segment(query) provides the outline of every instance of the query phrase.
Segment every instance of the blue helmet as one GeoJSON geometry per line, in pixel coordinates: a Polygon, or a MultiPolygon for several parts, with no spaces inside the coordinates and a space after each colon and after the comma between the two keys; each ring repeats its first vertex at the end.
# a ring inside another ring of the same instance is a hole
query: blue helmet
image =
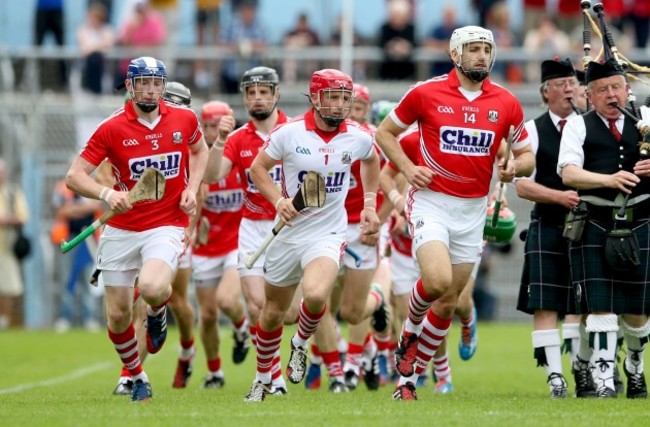
{"type": "MultiPolygon", "coordinates": [[[[161,100],[164,93],[164,89],[166,84],[167,76],[166,68],[163,62],[152,57],[139,57],[131,61],[127,70],[127,79],[131,81],[132,89],[132,98],[137,78],[152,77],[162,79],[163,92],[161,95],[161,100]]],[[[154,103],[135,101],[138,106],[145,112],[152,112],[158,105],[158,101],[154,103]]]]}

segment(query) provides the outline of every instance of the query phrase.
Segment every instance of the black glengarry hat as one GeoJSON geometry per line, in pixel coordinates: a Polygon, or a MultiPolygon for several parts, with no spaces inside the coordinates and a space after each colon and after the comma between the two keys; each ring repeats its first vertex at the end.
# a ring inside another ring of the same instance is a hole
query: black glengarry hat
{"type": "Polygon", "coordinates": [[[571,62],[568,58],[561,60],[557,57],[552,60],[546,60],[541,63],[541,82],[543,83],[548,80],[551,79],[567,77],[576,76],[576,72],[571,62]]]}
{"type": "Polygon", "coordinates": [[[606,61],[602,62],[598,62],[592,61],[587,66],[585,79],[587,84],[595,80],[609,77],[624,74],[622,67],[617,63],[615,59],[611,58],[606,61]]]}

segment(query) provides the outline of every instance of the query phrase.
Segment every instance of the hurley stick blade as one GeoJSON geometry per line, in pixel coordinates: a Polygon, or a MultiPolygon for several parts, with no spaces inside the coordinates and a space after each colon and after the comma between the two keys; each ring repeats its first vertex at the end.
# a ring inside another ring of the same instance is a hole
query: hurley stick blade
{"type": "Polygon", "coordinates": [[[146,200],[160,200],[164,194],[166,181],[161,171],[154,168],[150,168],[145,170],[140,179],[129,192],[129,199],[132,204],[146,200]]]}

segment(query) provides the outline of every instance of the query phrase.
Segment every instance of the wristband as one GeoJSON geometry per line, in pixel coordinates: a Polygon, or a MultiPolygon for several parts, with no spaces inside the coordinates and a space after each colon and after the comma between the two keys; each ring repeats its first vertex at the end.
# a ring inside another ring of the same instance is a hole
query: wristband
{"type": "Polygon", "coordinates": [[[110,198],[115,191],[116,190],[111,189],[110,188],[103,199],[106,203],[110,203],[110,198]]]}
{"type": "Polygon", "coordinates": [[[104,198],[106,193],[110,189],[107,187],[102,187],[102,188],[98,196],[99,199],[101,200],[105,200],[104,198]]]}
{"type": "Polygon", "coordinates": [[[285,198],[283,197],[281,197],[276,201],[275,206],[276,212],[281,201],[285,200],[285,198]]]}
{"type": "Polygon", "coordinates": [[[222,140],[219,136],[215,141],[214,145],[215,147],[223,149],[225,147],[226,141],[227,140],[222,140]]]}
{"type": "Polygon", "coordinates": [[[392,189],[394,190],[391,190],[388,196],[389,199],[394,206],[396,206],[399,201],[405,197],[396,189],[392,189]]]}

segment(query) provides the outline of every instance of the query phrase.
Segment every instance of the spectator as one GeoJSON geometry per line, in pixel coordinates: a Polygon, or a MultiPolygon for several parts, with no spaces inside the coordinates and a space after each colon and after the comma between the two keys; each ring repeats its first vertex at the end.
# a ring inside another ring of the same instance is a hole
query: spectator
{"type": "MultiPolygon", "coordinates": [[[[88,242],[89,237],[84,243],[76,246],[65,260],[68,264],[64,270],[67,275],[65,286],[61,293],[61,301],[58,318],[55,323],[55,329],[59,332],[66,332],[75,322],[75,318],[77,314],[83,326],[89,330],[95,331],[99,330],[98,314],[99,308],[97,296],[93,295],[87,281],[94,269],[94,255],[91,251],[88,242]]],[[[67,188],[63,179],[55,184],[52,201],[56,219],[51,236],[54,244],[58,246],[62,240],[68,240],[75,237],[91,224],[102,209],[102,204],[98,201],[84,198],[76,194],[67,188]]],[[[97,243],[91,241],[92,246],[97,243]]]]}
{"type": "Polygon", "coordinates": [[[13,243],[16,239],[16,229],[23,226],[28,218],[28,209],[24,194],[20,188],[7,182],[7,169],[5,160],[0,159],[0,270],[2,274],[2,280],[0,280],[0,330],[6,329],[10,326],[16,298],[23,294],[23,285],[19,261],[13,251],[13,243]]]}
{"type": "MultiPolygon", "coordinates": [[[[344,15],[340,14],[336,22],[336,27],[335,27],[330,40],[330,45],[337,47],[340,47],[342,43],[342,37],[344,25],[344,15]]],[[[355,59],[353,62],[353,74],[352,76],[354,81],[361,80],[366,80],[366,71],[367,65],[365,61],[355,59]]],[[[356,30],[352,27],[352,46],[358,46],[363,45],[365,42],[356,30]]],[[[329,68],[336,68],[341,64],[337,61],[329,64],[329,68]]]]}
{"type": "Polygon", "coordinates": [[[486,27],[488,23],[488,18],[489,12],[492,8],[494,4],[501,0],[472,0],[472,4],[477,13],[478,13],[479,23],[478,25],[482,27],[486,27]]]}
{"type": "Polygon", "coordinates": [[[650,3],[646,0],[632,0],[632,2],[629,15],[634,26],[635,40],[635,47],[642,49],[645,49],[647,45],[650,31],[650,3]]]}
{"type": "Polygon", "coordinates": [[[87,20],[77,30],[77,40],[84,59],[82,86],[95,94],[102,94],[102,80],[104,75],[105,65],[105,53],[114,46],[115,40],[113,28],[107,22],[107,11],[104,5],[98,2],[90,3],[87,13],[87,20]]]}
{"type": "Polygon", "coordinates": [[[235,15],[221,32],[220,43],[231,50],[238,58],[225,61],[223,65],[222,76],[223,92],[230,94],[235,94],[239,92],[240,78],[244,70],[256,67],[261,65],[261,54],[266,50],[268,37],[264,26],[257,16],[257,8],[251,1],[242,2],[235,15]]]}
{"type": "MultiPolygon", "coordinates": [[[[442,14],[442,23],[434,28],[424,42],[424,46],[430,49],[434,50],[438,53],[446,52],[449,44],[449,40],[454,30],[460,26],[457,19],[457,12],[454,4],[449,4],[444,7],[442,14]]],[[[446,60],[433,62],[431,66],[431,75],[436,76],[448,73],[451,68],[448,59],[444,58],[446,60]]]]}
{"type": "Polygon", "coordinates": [[[548,16],[547,5],[547,0],[523,0],[524,19],[521,36],[525,38],[529,31],[533,30],[538,24],[542,18],[548,16]]]}
{"type": "MultiPolygon", "coordinates": [[[[544,52],[548,52],[550,56],[554,54],[562,56],[570,51],[570,41],[567,34],[559,30],[555,22],[549,15],[545,16],[541,16],[536,27],[528,32],[525,37],[523,45],[525,51],[530,54],[538,55],[544,52]]],[[[529,82],[539,81],[541,78],[539,60],[534,60],[527,63],[526,76],[529,82]]]]}
{"type": "Polygon", "coordinates": [[[415,64],[413,58],[413,51],[416,46],[415,33],[415,28],[412,21],[410,4],[404,0],[391,0],[388,4],[388,19],[380,28],[378,44],[383,50],[384,58],[380,65],[380,78],[389,80],[410,79],[414,77],[415,73],[415,64]]]}
{"type": "MultiPolygon", "coordinates": [[[[35,42],[36,46],[41,46],[47,33],[51,33],[55,39],[56,44],[62,48],[64,44],[64,36],[65,32],[63,6],[63,0],[37,0],[36,4],[35,25],[35,42]]],[[[67,87],[67,69],[65,61],[62,59],[58,61],[59,74],[58,77],[58,82],[61,88],[67,87]]]]}
{"type": "MultiPolygon", "coordinates": [[[[309,26],[308,17],[306,13],[300,13],[295,27],[286,34],[283,41],[284,47],[288,50],[300,50],[312,46],[320,46],[320,40],[316,32],[309,26]]],[[[294,59],[285,59],[283,66],[283,72],[285,80],[290,83],[295,83],[297,77],[305,78],[312,75],[314,71],[319,68],[317,63],[313,61],[308,61],[304,62],[304,66],[298,67],[298,62],[294,59]],[[301,74],[297,75],[300,68],[301,74]]]]}
{"type": "Polygon", "coordinates": [[[164,52],[165,54],[161,59],[165,64],[169,75],[175,75],[175,53],[179,43],[180,31],[180,19],[181,15],[180,11],[179,0],[148,0],[152,9],[160,14],[165,24],[166,32],[166,36],[164,40],[165,48],[164,52]]]}
{"type": "MultiPolygon", "coordinates": [[[[518,47],[519,43],[512,29],[508,7],[506,1],[500,1],[495,3],[489,11],[488,16],[488,29],[492,31],[496,44],[501,48],[506,49],[518,47]]],[[[501,61],[496,64],[492,70],[494,74],[500,74],[502,78],[511,83],[519,83],[523,80],[521,64],[510,61],[501,61]]]]}
{"type": "MultiPolygon", "coordinates": [[[[134,4],[133,14],[127,18],[120,30],[118,41],[119,45],[126,47],[151,47],[160,46],[164,43],[166,36],[166,29],[164,21],[159,13],[151,9],[148,0],[136,0],[134,4]]],[[[130,58],[126,58],[120,61],[119,70],[116,83],[121,83],[125,80],[126,72],[130,62],[130,58]]]]}
{"type": "Polygon", "coordinates": [[[582,30],[582,21],[581,2],[574,0],[558,0],[557,6],[558,26],[561,30],[568,34],[580,27],[582,30]]]}
{"type": "MultiPolygon", "coordinates": [[[[196,0],[196,6],[197,10],[196,15],[197,45],[202,46],[216,45],[219,41],[220,21],[220,11],[222,4],[222,0],[196,0]]],[[[211,63],[210,72],[206,69],[206,65],[204,59],[197,59],[195,62],[195,67],[194,82],[198,89],[206,90],[212,85],[212,76],[216,67],[214,62],[211,63]]]]}

